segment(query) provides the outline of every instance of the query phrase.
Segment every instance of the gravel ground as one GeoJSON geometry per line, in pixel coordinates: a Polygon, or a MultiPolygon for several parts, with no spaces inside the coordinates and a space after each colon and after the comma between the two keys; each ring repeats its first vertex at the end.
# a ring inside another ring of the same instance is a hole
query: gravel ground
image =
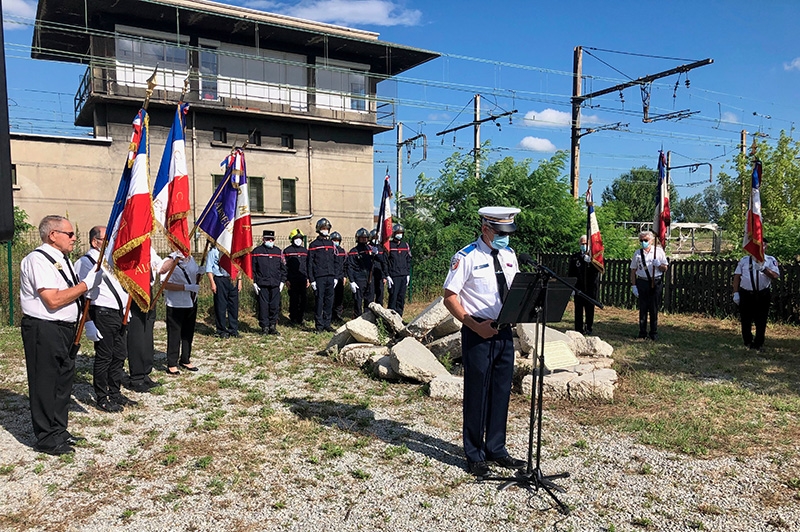
{"type": "MultiPolygon", "coordinates": [[[[0,427],[0,530],[115,530],[139,532],[173,530],[399,531],[428,529],[437,531],[520,530],[623,531],[629,530],[800,531],[800,486],[788,486],[781,469],[797,466],[797,456],[726,457],[702,460],[647,448],[628,437],[580,426],[560,418],[557,411],[545,412],[541,471],[546,474],[568,471],[570,476],[557,482],[566,490],[557,497],[572,510],[566,516],[556,511],[546,491],[516,487],[498,491],[499,481],[476,482],[466,473],[460,442],[460,404],[427,398],[417,384],[380,382],[314,353],[321,341],[309,333],[286,335],[270,345],[261,337],[247,333],[235,343],[198,336],[194,360],[202,371],[169,379],[160,371],[153,375],[166,384],[155,394],[128,394],[141,403],[117,415],[100,412],[92,404],[90,357],[80,356],[69,429],[89,439],[72,457],[53,457],[33,452],[22,355],[3,355],[7,374],[2,377],[0,427]],[[318,343],[310,350],[303,342],[318,343]]],[[[515,457],[527,452],[529,403],[516,395],[510,412],[508,448],[515,457]]],[[[164,349],[164,331],[158,330],[156,349],[164,349]]],[[[163,370],[164,354],[156,358],[156,367],[163,370]]],[[[17,329],[3,328],[0,334],[18,334],[17,329]]]]}

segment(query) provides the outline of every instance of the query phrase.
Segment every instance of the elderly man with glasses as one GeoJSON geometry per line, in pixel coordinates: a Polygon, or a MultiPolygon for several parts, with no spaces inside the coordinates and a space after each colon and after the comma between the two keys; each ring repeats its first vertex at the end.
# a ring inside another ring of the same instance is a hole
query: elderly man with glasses
{"type": "Polygon", "coordinates": [[[639,234],[640,248],[634,253],[630,266],[630,280],[632,287],[632,293],[638,298],[639,308],[639,331],[638,338],[656,341],[658,337],[657,329],[658,325],[658,310],[661,304],[663,289],[663,274],[668,270],[668,262],[663,249],[654,245],[654,234],[650,231],[644,231],[639,234]],[[648,335],[647,327],[648,317],[650,321],[650,330],[648,335]]]}

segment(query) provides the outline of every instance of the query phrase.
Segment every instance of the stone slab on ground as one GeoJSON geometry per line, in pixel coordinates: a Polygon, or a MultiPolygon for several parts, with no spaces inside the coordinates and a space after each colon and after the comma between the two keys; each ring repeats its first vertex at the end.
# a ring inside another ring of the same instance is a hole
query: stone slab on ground
{"type": "Polygon", "coordinates": [[[450,375],[438,376],[429,382],[430,397],[435,398],[441,398],[455,400],[463,400],[463,392],[464,382],[462,377],[450,375]]]}
{"type": "Polygon", "coordinates": [[[450,314],[447,318],[435,327],[429,334],[430,337],[434,339],[438,339],[460,331],[463,324],[450,314]]]}
{"type": "Polygon", "coordinates": [[[443,297],[440,296],[430,304],[410,323],[400,332],[401,336],[410,336],[419,339],[421,339],[428,333],[447,319],[451,315],[443,303],[443,297]]]}
{"type": "Polygon", "coordinates": [[[617,373],[612,369],[600,369],[576,377],[569,382],[569,397],[573,400],[600,399],[609,401],[613,400],[613,394],[617,378],[617,373]]]}
{"type": "Polygon", "coordinates": [[[447,336],[437,339],[425,346],[439,359],[449,354],[451,360],[461,356],[461,332],[456,332],[447,336]]]}
{"type": "MultiPolygon", "coordinates": [[[[361,317],[348,321],[345,326],[348,332],[359,342],[364,343],[368,343],[376,345],[380,344],[379,331],[377,325],[373,322],[370,321],[362,315],[361,317]]],[[[373,313],[369,312],[369,315],[376,319],[373,313]]]]}
{"type": "Polygon", "coordinates": [[[392,335],[396,334],[405,328],[402,318],[397,312],[391,309],[387,309],[373,302],[369,304],[369,310],[382,320],[388,327],[392,335]]]}
{"type": "Polygon", "coordinates": [[[383,380],[394,381],[400,380],[401,376],[396,373],[392,367],[391,359],[390,355],[376,355],[370,358],[370,362],[372,365],[372,372],[374,376],[383,380]]]}
{"type": "Polygon", "coordinates": [[[399,342],[392,347],[390,356],[392,363],[392,368],[395,372],[403,377],[425,383],[430,382],[434,377],[450,375],[446,369],[426,347],[414,338],[408,337],[399,342]]]}
{"type": "MultiPolygon", "coordinates": [[[[531,353],[534,351],[535,335],[535,330],[536,324],[524,324],[517,324],[516,331],[520,341],[520,345],[522,350],[527,353],[531,353]]],[[[574,341],[566,334],[549,327],[545,327],[544,339],[546,344],[552,342],[563,342],[574,351],[574,341]]],[[[538,339],[541,343],[541,338],[538,339]]]]}
{"type": "Polygon", "coordinates": [[[389,351],[388,347],[375,345],[370,343],[352,343],[343,347],[339,352],[338,357],[341,362],[345,364],[360,367],[376,355],[384,356],[389,355],[389,351]]]}

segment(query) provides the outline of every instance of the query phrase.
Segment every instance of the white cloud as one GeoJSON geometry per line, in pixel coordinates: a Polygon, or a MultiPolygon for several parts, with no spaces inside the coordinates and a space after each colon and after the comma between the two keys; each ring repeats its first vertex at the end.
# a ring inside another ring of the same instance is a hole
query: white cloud
{"type": "Polygon", "coordinates": [[[720,121],[725,123],[738,124],[739,122],[739,118],[735,113],[726,111],[722,113],[720,121]]]}
{"type": "MultiPolygon", "coordinates": [[[[530,111],[526,113],[523,121],[526,126],[553,127],[570,127],[572,120],[571,113],[548,108],[540,112],[534,111],[530,111]]],[[[581,124],[597,124],[601,122],[597,115],[587,115],[581,114],[581,124]]]]}
{"type": "Polygon", "coordinates": [[[800,57],[798,57],[794,59],[789,63],[784,63],[784,70],[788,71],[795,70],[800,70],[800,57]]]}
{"type": "MultiPolygon", "coordinates": [[[[31,24],[35,18],[37,1],[28,0],[3,0],[3,17],[10,17],[13,19],[30,19],[31,24]]],[[[30,26],[22,24],[18,24],[10,20],[4,21],[4,30],[16,30],[29,28],[30,26]]]]}
{"type": "Polygon", "coordinates": [[[346,26],[370,25],[381,26],[415,26],[420,23],[422,16],[422,11],[404,8],[401,3],[390,0],[303,0],[294,5],[266,0],[252,0],[244,3],[246,7],[266,10],[294,17],[346,26]]]}
{"type": "Polygon", "coordinates": [[[522,139],[518,145],[519,148],[537,152],[554,152],[558,149],[550,140],[546,139],[529,136],[522,139]]]}

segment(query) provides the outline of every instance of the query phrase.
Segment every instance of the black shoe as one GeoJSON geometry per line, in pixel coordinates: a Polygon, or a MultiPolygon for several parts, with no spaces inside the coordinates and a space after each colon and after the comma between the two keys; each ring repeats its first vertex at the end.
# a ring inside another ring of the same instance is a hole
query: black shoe
{"type": "Polygon", "coordinates": [[[501,467],[512,469],[520,469],[524,468],[527,464],[526,460],[516,459],[509,455],[505,455],[507,456],[491,460],[496,464],[501,467]]]}
{"type": "Polygon", "coordinates": [[[230,335],[227,333],[216,333],[214,336],[221,339],[225,339],[229,337],[230,335]]]}
{"type": "Polygon", "coordinates": [[[64,441],[65,444],[70,445],[75,445],[81,442],[87,441],[85,437],[77,436],[72,436],[74,435],[68,433],[66,438],[64,441]]]}
{"type": "Polygon", "coordinates": [[[273,327],[269,328],[269,334],[273,335],[280,336],[280,332],[277,330],[276,326],[271,326],[273,327]]]}
{"type": "Polygon", "coordinates": [[[53,448],[42,448],[35,444],[34,449],[37,452],[43,453],[56,456],[72,453],[74,453],[74,448],[70,446],[66,441],[53,448]]]}
{"type": "Polygon", "coordinates": [[[324,328],[320,327],[316,327],[315,330],[316,333],[320,333],[324,332],[324,328]]]}
{"type": "Polygon", "coordinates": [[[196,372],[199,371],[199,367],[192,365],[190,366],[187,364],[180,363],[179,366],[185,370],[192,372],[196,372]]]}
{"type": "Polygon", "coordinates": [[[103,399],[97,402],[98,409],[111,413],[117,413],[123,411],[123,407],[107,398],[103,398],[103,399]]]}
{"type": "Polygon", "coordinates": [[[266,335],[270,333],[270,329],[267,327],[262,327],[261,329],[261,333],[262,335],[266,335]]]}
{"type": "Polygon", "coordinates": [[[176,376],[180,375],[181,372],[178,370],[173,371],[168,368],[164,371],[166,371],[166,374],[172,376],[176,376]]]}
{"type": "Polygon", "coordinates": [[[149,393],[151,389],[155,387],[148,384],[142,381],[137,382],[132,382],[127,386],[131,390],[140,393],[149,393]]]}
{"type": "Polygon", "coordinates": [[[658,336],[656,333],[652,333],[649,335],[649,339],[654,342],[658,340],[658,336]]]}
{"type": "Polygon", "coordinates": [[[474,462],[468,462],[468,472],[474,476],[480,478],[488,476],[491,472],[489,466],[486,461],[474,462]]]}
{"type": "Polygon", "coordinates": [[[587,328],[585,331],[585,335],[592,335],[593,333],[592,329],[591,328],[587,328]]]}
{"type": "Polygon", "coordinates": [[[335,330],[331,325],[324,327],[324,331],[329,332],[334,332],[335,330]]]}
{"type": "Polygon", "coordinates": [[[240,332],[237,331],[229,333],[229,336],[234,338],[238,338],[239,337],[239,333],[240,332]]]}
{"type": "Polygon", "coordinates": [[[121,406],[133,406],[138,405],[138,401],[133,400],[121,394],[117,395],[113,395],[109,397],[111,401],[121,406]]]}

